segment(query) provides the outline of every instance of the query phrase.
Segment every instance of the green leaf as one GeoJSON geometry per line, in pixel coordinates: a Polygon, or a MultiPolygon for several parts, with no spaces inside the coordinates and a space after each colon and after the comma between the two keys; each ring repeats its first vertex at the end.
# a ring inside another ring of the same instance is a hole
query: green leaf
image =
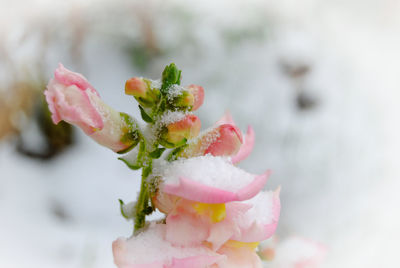
{"type": "Polygon", "coordinates": [[[119,199],[118,200],[120,204],[120,210],[121,214],[125,219],[129,219],[130,218],[129,216],[125,214],[123,207],[125,205],[123,201],[124,200],[119,199]]]}
{"type": "Polygon", "coordinates": [[[139,106],[139,107],[142,119],[146,122],[148,123],[152,123],[154,122],[152,118],[145,112],[144,108],[140,105],[139,106]]]}
{"type": "Polygon", "coordinates": [[[167,148],[163,148],[161,147],[154,150],[155,151],[150,152],[149,156],[152,158],[156,159],[160,158],[162,154],[166,149],[167,148]]]}
{"type": "Polygon", "coordinates": [[[120,160],[124,162],[129,168],[133,170],[137,170],[141,168],[141,166],[137,165],[133,165],[130,163],[125,159],[121,157],[117,159],[120,160]]]}
{"type": "Polygon", "coordinates": [[[180,85],[181,75],[181,70],[178,69],[174,63],[170,63],[172,64],[166,66],[162,74],[162,85],[160,91],[164,94],[166,94],[168,91],[170,86],[174,84],[176,84],[180,85]]]}

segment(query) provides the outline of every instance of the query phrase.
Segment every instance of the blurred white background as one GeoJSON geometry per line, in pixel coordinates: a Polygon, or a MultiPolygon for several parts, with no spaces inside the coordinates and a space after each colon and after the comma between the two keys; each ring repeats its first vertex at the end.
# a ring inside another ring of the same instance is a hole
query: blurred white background
{"type": "MultiPolygon", "coordinates": [[[[282,209],[278,235],[283,238],[294,234],[304,236],[325,244],[329,248],[324,267],[399,267],[397,242],[400,238],[399,195],[399,151],[400,77],[398,69],[400,56],[400,2],[395,0],[362,0],[200,1],[48,1],[1,1],[0,14],[0,105],[4,108],[13,94],[19,99],[23,93],[15,93],[15,81],[49,79],[60,61],[68,68],[83,73],[110,105],[138,117],[136,103],[122,91],[125,81],[132,76],[159,77],[165,65],[174,61],[183,72],[183,84],[199,84],[205,88],[206,100],[199,112],[204,128],[210,125],[229,109],[243,131],[249,123],[254,126],[256,133],[256,147],[252,155],[240,165],[255,174],[269,168],[274,170],[267,187],[271,189],[282,185],[282,209]]],[[[0,179],[0,267],[112,267],[111,241],[120,236],[129,236],[132,226],[119,215],[118,198],[128,201],[134,200],[139,184],[139,173],[129,170],[111,151],[96,144],[77,130],[75,144],[54,157],[44,160],[27,157],[26,151],[40,151],[44,143],[35,125],[34,113],[7,110],[0,119],[0,179]],[[25,148],[17,154],[16,144],[22,140],[25,148]],[[7,131],[7,117],[14,127],[17,131],[7,131]]]]}

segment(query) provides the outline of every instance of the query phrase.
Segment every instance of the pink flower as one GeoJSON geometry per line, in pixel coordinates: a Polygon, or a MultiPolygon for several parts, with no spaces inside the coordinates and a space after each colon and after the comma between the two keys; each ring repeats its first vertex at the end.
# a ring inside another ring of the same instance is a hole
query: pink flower
{"type": "Polygon", "coordinates": [[[214,156],[228,156],[235,155],[240,149],[243,141],[241,132],[236,126],[229,124],[223,124],[217,126],[214,128],[207,131],[200,135],[195,140],[191,141],[187,147],[179,156],[185,158],[210,154],[214,156]]]}
{"type": "Polygon", "coordinates": [[[265,183],[269,173],[259,176],[252,175],[232,165],[228,159],[210,156],[204,156],[195,158],[177,160],[161,168],[161,173],[156,172],[156,176],[160,176],[162,180],[157,193],[153,198],[154,205],[167,215],[166,222],[166,239],[176,246],[196,246],[207,242],[212,249],[216,250],[229,240],[234,240],[242,242],[258,242],[269,238],[275,231],[278,222],[280,209],[279,190],[275,192],[260,192],[265,183]]]}
{"type": "MultiPolygon", "coordinates": [[[[203,268],[207,267],[214,268],[261,268],[261,261],[255,250],[257,243],[246,243],[234,241],[229,241],[222,246],[218,251],[214,251],[204,245],[180,247],[172,244],[164,238],[166,234],[166,224],[156,224],[153,222],[146,230],[139,234],[128,239],[120,238],[113,242],[112,249],[113,249],[114,261],[118,268],[203,268]]],[[[175,229],[179,232],[179,228],[175,229]]]]}
{"type": "Polygon", "coordinates": [[[56,124],[62,120],[78,126],[88,135],[98,143],[117,152],[123,151],[133,147],[138,143],[139,139],[137,126],[133,118],[126,114],[117,112],[103,102],[97,92],[81,74],[75,73],[67,69],[60,63],[55,72],[54,78],[49,81],[45,94],[52,116],[53,122],[56,124]]]}
{"type": "Polygon", "coordinates": [[[246,158],[251,152],[254,146],[255,135],[252,127],[250,125],[243,140],[242,133],[233,120],[229,112],[227,112],[214,126],[214,127],[202,133],[194,140],[190,141],[188,145],[178,156],[186,158],[209,154],[216,156],[230,156],[233,164],[237,163],[246,158]]]}
{"type": "MultiPolygon", "coordinates": [[[[254,147],[255,138],[255,134],[253,128],[250,126],[248,126],[247,132],[245,136],[244,137],[244,141],[238,152],[236,154],[232,155],[232,163],[237,163],[247,158],[252,151],[254,147]]],[[[236,125],[230,113],[226,112],[224,116],[218,121],[217,121],[216,125],[229,124],[236,126],[236,125]]]]}

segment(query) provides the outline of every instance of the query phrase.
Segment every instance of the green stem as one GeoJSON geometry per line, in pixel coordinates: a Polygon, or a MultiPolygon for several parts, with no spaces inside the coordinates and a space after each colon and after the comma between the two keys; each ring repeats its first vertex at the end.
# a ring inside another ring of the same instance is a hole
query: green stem
{"type": "Polygon", "coordinates": [[[149,192],[147,180],[148,176],[151,174],[152,170],[152,159],[149,157],[147,151],[146,154],[145,164],[144,167],[143,165],[140,191],[136,205],[136,214],[134,220],[134,233],[136,233],[142,228],[145,226],[145,222],[146,212],[148,211],[149,207],[149,192]]]}

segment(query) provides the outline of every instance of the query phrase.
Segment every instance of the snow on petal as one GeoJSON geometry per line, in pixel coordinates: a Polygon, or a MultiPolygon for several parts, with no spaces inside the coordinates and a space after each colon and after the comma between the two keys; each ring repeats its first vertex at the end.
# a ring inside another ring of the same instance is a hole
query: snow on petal
{"type": "Polygon", "coordinates": [[[177,155],[180,157],[187,158],[210,154],[214,156],[228,156],[235,155],[239,150],[241,146],[243,141],[241,132],[236,126],[229,124],[223,124],[216,127],[207,130],[203,132],[196,138],[190,141],[187,146],[182,152],[177,155]]]}
{"type": "MultiPolygon", "coordinates": [[[[239,233],[235,234],[231,239],[244,242],[255,242],[267,239],[274,234],[278,223],[280,212],[280,198],[279,200],[280,187],[275,192],[269,191],[263,191],[253,198],[244,202],[244,204],[251,205],[251,208],[243,214],[238,214],[236,221],[236,223],[240,229],[239,233]]],[[[228,206],[227,210],[229,210],[228,206]]]]}
{"type": "Polygon", "coordinates": [[[228,158],[218,157],[208,155],[187,159],[182,159],[161,165],[155,168],[154,175],[162,178],[162,182],[160,186],[161,191],[193,201],[212,204],[215,203],[225,203],[235,201],[240,201],[252,198],[262,189],[268,178],[269,172],[258,176],[248,173],[241,169],[232,165],[228,158]]]}

